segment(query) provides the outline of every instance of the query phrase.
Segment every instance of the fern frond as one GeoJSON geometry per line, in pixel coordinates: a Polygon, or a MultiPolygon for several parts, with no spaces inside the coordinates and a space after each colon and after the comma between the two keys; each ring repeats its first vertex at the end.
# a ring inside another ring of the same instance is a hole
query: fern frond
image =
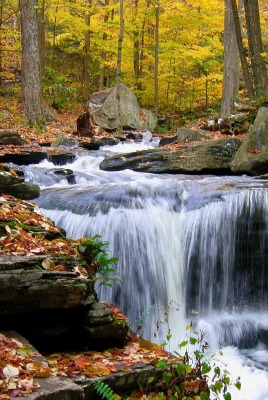
{"type": "Polygon", "coordinates": [[[105,400],[117,400],[121,399],[121,397],[114,393],[114,392],[109,386],[109,385],[101,381],[96,381],[93,383],[93,387],[96,392],[105,400]]]}

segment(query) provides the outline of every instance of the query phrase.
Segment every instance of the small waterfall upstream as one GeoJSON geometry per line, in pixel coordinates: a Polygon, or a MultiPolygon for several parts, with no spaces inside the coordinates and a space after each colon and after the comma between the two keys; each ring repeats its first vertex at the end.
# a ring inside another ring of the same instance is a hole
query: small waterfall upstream
{"type": "Polygon", "coordinates": [[[24,167],[27,180],[37,183],[42,187],[41,197],[35,200],[45,214],[66,230],[68,236],[74,238],[94,236],[98,232],[104,241],[108,241],[111,256],[120,258],[116,268],[123,281],[122,287],[114,283],[112,289],[104,286],[97,288],[99,298],[113,303],[122,309],[128,317],[133,330],[154,341],[162,344],[169,329],[172,334],[171,348],[175,350],[184,335],[186,326],[192,319],[196,327],[204,330],[212,351],[223,347],[227,369],[233,372],[235,377],[241,376],[242,392],[235,390],[233,398],[239,400],[253,400],[268,399],[268,297],[268,193],[266,181],[250,177],[229,177],[143,174],[127,170],[119,172],[107,172],[99,170],[98,165],[109,152],[110,148],[103,148],[102,151],[79,153],[73,163],[63,166],[74,171],[75,183],[70,183],[63,177],[55,173],[55,166],[46,161],[34,166],[24,167]]]}

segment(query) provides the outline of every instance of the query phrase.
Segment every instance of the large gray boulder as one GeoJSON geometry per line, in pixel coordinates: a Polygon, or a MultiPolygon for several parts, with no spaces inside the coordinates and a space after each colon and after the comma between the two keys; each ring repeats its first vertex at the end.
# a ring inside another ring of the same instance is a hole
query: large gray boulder
{"type": "Polygon", "coordinates": [[[247,173],[251,175],[256,175],[263,174],[268,172],[268,107],[261,107],[258,112],[257,116],[253,124],[246,135],[245,139],[233,160],[231,164],[232,171],[238,173],[247,173]]]}
{"type": "Polygon", "coordinates": [[[182,146],[177,150],[149,150],[126,154],[115,155],[102,161],[100,165],[100,169],[109,171],[116,170],[131,169],[131,170],[155,173],[213,173],[218,174],[220,173],[231,173],[230,164],[241,144],[241,140],[234,138],[224,139],[212,140],[200,143],[196,143],[182,146]]]}
{"type": "MultiPolygon", "coordinates": [[[[157,123],[157,119],[152,112],[145,110],[141,110],[135,95],[125,84],[120,83],[119,88],[120,102],[121,124],[123,128],[139,130],[142,129],[154,130],[157,123]]],[[[105,130],[114,130],[118,128],[117,115],[117,110],[116,87],[112,87],[98,92],[93,95],[88,103],[88,110],[93,123],[94,124],[105,130]]]]}

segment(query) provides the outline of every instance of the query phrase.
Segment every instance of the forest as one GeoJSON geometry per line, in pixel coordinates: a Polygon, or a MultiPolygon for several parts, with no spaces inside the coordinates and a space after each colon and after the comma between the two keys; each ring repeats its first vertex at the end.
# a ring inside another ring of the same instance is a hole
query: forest
{"type": "Polygon", "coordinates": [[[12,95],[25,101],[25,114],[31,125],[44,117],[40,104],[44,102],[58,110],[74,103],[85,104],[91,94],[106,87],[114,86],[119,78],[136,93],[141,106],[152,110],[158,115],[168,114],[180,116],[183,125],[185,113],[218,110],[222,107],[222,114],[231,114],[235,102],[267,98],[267,63],[268,31],[267,27],[268,9],[265,0],[257,2],[226,0],[182,0],[178,1],[164,0],[160,3],[155,0],[96,1],[90,0],[20,0],[2,0],[0,8],[0,90],[2,96],[12,95]]]}

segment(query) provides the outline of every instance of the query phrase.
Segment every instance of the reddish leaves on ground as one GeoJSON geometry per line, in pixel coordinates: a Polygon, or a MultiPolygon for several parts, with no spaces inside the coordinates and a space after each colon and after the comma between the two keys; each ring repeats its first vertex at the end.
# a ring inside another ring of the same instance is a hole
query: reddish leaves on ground
{"type": "Polygon", "coordinates": [[[131,368],[143,364],[155,364],[161,359],[172,359],[172,357],[157,345],[150,344],[154,347],[149,348],[143,344],[147,341],[140,341],[139,338],[132,336],[128,343],[123,349],[113,348],[102,352],[92,351],[87,351],[77,354],[58,353],[50,355],[47,359],[53,375],[62,376],[73,378],[79,375],[83,375],[90,378],[95,378],[109,375],[114,372],[120,371],[122,372],[127,371],[131,368]]]}
{"type": "Polygon", "coordinates": [[[35,351],[30,345],[25,345],[16,339],[10,339],[0,332],[0,400],[7,399],[11,397],[24,396],[39,389],[40,385],[33,378],[47,378],[51,376],[60,376],[68,378],[74,378],[81,376],[92,378],[104,377],[118,371],[124,372],[143,364],[155,364],[161,359],[172,360],[173,358],[157,345],[141,340],[133,335],[129,339],[128,343],[123,349],[113,348],[102,352],[94,351],[85,351],[77,354],[65,353],[56,353],[52,354],[42,361],[36,361],[40,359],[41,355],[35,351]],[[146,345],[150,343],[149,347],[146,345]]]}
{"type": "Polygon", "coordinates": [[[260,154],[261,152],[262,151],[255,149],[251,149],[253,150],[247,150],[247,152],[255,154],[260,154]]]}
{"type": "Polygon", "coordinates": [[[83,265],[80,265],[81,259],[78,249],[80,241],[75,241],[67,238],[61,233],[60,229],[55,226],[51,220],[42,215],[40,209],[33,203],[14,198],[8,195],[0,195],[0,254],[12,256],[47,255],[47,259],[43,260],[42,267],[47,270],[60,271],[65,271],[67,267],[64,261],[55,262],[51,257],[73,257],[77,262],[75,267],[68,267],[68,270],[75,272],[82,278],[87,278],[87,273],[83,265]],[[53,239],[49,238],[49,235],[52,235],[53,239]]]}
{"type": "Polygon", "coordinates": [[[51,372],[46,362],[37,361],[36,357],[40,358],[40,354],[35,352],[31,346],[22,344],[19,340],[6,337],[4,334],[0,333],[0,399],[8,399],[11,397],[24,396],[37,390],[41,386],[33,380],[36,377],[46,377],[50,376],[51,372]]]}

